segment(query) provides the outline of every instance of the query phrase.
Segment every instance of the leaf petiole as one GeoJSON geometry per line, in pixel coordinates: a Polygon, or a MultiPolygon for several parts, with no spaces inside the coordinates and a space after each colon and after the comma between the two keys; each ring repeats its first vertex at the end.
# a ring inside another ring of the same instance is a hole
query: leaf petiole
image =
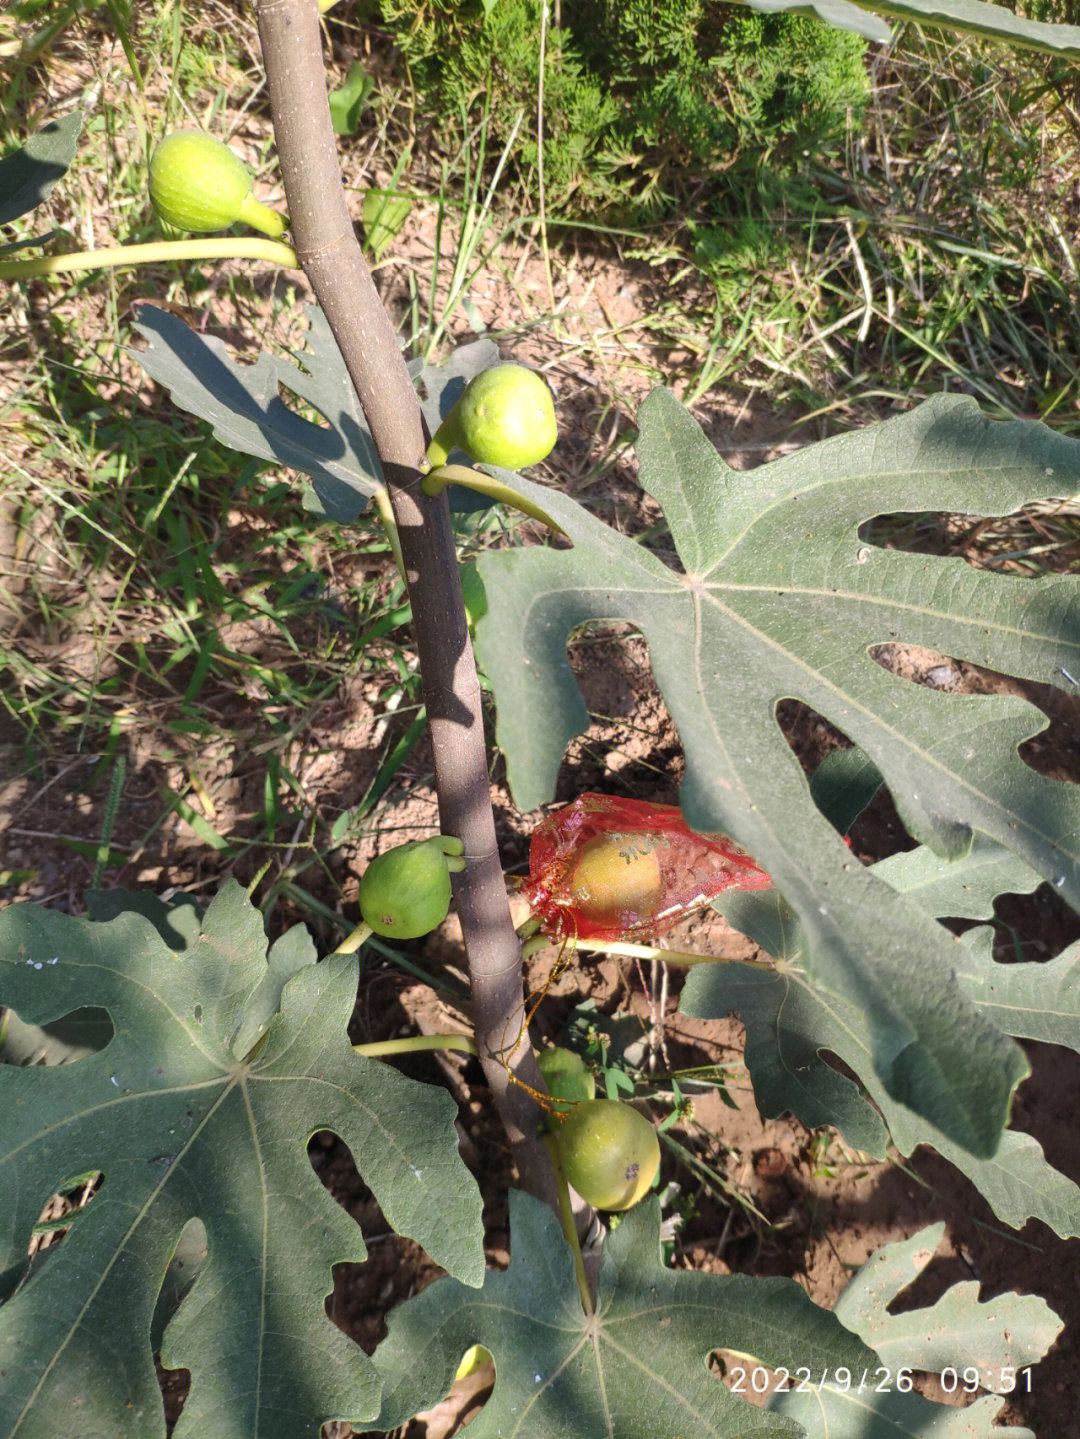
{"type": "Polygon", "coordinates": [[[373,933],[371,926],[362,922],[351,931],[331,953],[336,954],[351,954],[356,952],[367,940],[373,933]]]}
{"type": "Polygon", "coordinates": [[[407,590],[408,581],[395,519],[388,492],[383,486],[379,486],[374,492],[373,498],[385,536],[393,554],[398,571],[407,590]]]}
{"type": "Polygon", "coordinates": [[[291,247],[278,241],[256,237],[219,237],[213,239],[162,241],[138,245],[120,246],[19,260],[0,261],[0,279],[31,279],[60,273],[145,265],[174,261],[236,258],[262,260],[290,269],[300,269],[296,254],[291,247]]]}
{"type": "Polygon", "coordinates": [[[564,1236],[572,1251],[575,1272],[584,1313],[591,1318],[595,1311],[581,1247],[574,1218],[568,1183],[559,1154],[554,1134],[548,1134],[544,1141],[555,1172],[560,1224],[564,1236]]]}
{"type": "MultiPolygon", "coordinates": [[[[579,950],[606,954],[615,957],[654,960],[685,967],[701,964],[721,964],[730,963],[747,964],[770,970],[774,967],[772,963],[764,960],[731,957],[665,949],[654,946],[623,941],[608,941],[590,938],[586,940],[576,940],[569,943],[567,948],[575,952],[579,950]]],[[[551,947],[557,942],[543,935],[527,940],[522,949],[523,956],[532,954],[546,946],[551,947]]]]}
{"type": "Polygon", "coordinates": [[[455,465],[441,465],[427,473],[421,483],[422,490],[430,496],[438,496],[449,484],[458,484],[487,496],[494,501],[507,504],[530,517],[538,520],[561,535],[566,531],[546,512],[511,487],[484,473],[465,466],[455,465]]]}
{"type": "Polygon", "coordinates": [[[399,1054],[443,1050],[449,1050],[477,1056],[478,1050],[474,1039],[469,1035],[457,1033],[418,1035],[389,1040],[352,1045],[354,1052],[366,1057],[380,1058],[399,1054]]]}

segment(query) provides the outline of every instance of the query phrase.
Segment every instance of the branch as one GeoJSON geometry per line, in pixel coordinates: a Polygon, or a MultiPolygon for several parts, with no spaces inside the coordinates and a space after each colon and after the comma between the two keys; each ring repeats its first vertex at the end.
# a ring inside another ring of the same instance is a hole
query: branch
{"type": "MultiPolygon", "coordinates": [[[[495,837],[479,686],[468,636],[447,501],[424,495],[419,482],[427,465],[421,412],[394,329],[375,289],[347,208],[327,100],[317,0],[258,0],[258,18],[274,126],[295,249],[336,340],[366,416],[382,464],[400,536],[412,608],[433,751],[441,830],[464,841],[466,869],[455,878],[455,896],[469,961],[475,1033],[485,1073],[525,1185],[533,1192],[555,1204],[553,1177],[537,1137],[538,1109],[525,1090],[512,1082],[497,1054],[517,1038],[524,1011],[520,950],[510,914],[495,837]]],[[[538,1089],[544,1086],[527,1040],[506,1059],[522,1080],[538,1089]]]]}

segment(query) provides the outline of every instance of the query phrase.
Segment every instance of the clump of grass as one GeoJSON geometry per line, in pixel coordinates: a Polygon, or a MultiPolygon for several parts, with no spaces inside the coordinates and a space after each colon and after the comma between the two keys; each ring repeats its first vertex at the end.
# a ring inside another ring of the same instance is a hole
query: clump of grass
{"type": "Polygon", "coordinates": [[[975,395],[994,415],[1038,417],[1069,433],[1080,429],[1080,377],[1072,341],[1080,313],[1077,265],[1056,174],[1072,172],[1077,160],[1077,136],[1046,94],[1043,60],[968,41],[948,43],[907,27],[873,64],[874,91],[863,134],[852,133],[844,163],[826,166],[810,155],[801,180],[816,198],[808,208],[789,186],[782,206],[752,206],[736,217],[688,221],[694,266],[713,291],[671,318],[673,335],[702,358],[686,383],[692,395],[729,376],[752,393],[767,389],[773,402],[798,412],[801,437],[907,406],[944,388],[975,395]]]}
{"type": "MultiPolygon", "coordinates": [[[[24,811],[35,795],[73,791],[50,821],[90,876],[129,881],[154,863],[197,884],[228,871],[259,882],[263,893],[332,924],[345,881],[331,854],[394,822],[382,806],[424,778],[416,757],[423,721],[402,593],[382,538],[328,528],[299,510],[291,484],[220,447],[166,404],[154,409],[124,354],[133,306],[145,295],[226,330],[283,334],[295,320],[291,286],[226,265],[209,274],[130,273],[31,287],[0,345],[7,386],[0,435],[7,465],[0,486],[0,516],[14,543],[1,543],[0,707],[24,811]],[[353,788],[313,780],[333,744],[324,713],[359,694],[370,707],[372,762],[353,788]]],[[[565,254],[584,244],[643,259],[665,275],[664,295],[639,324],[666,353],[676,345],[689,356],[680,378],[688,402],[722,385],[735,395],[801,406],[800,437],[905,404],[947,385],[970,390],[998,413],[1042,414],[1066,430],[1076,425],[1076,265],[1042,161],[1048,125],[1062,158],[1074,140],[1046,101],[1045,74],[1033,62],[973,44],[943,45],[911,31],[875,61],[866,129],[845,128],[843,152],[780,145],[768,182],[744,186],[737,205],[719,206],[696,162],[670,148],[652,193],[686,195],[678,226],[635,223],[569,231],[565,254]]],[[[223,2],[211,7],[147,6],[128,36],[145,88],[139,89],[104,7],[76,10],[20,73],[12,111],[35,112],[60,35],[86,86],[101,82],[108,102],[88,130],[77,183],[54,191],[50,220],[76,237],[139,239],[151,229],[142,172],[148,141],[173,123],[209,123],[259,163],[270,156],[269,130],[246,81],[250,16],[223,2]],[[179,84],[170,90],[173,60],[183,54],[179,84]]],[[[461,144],[434,158],[432,275],[403,267],[404,329],[424,355],[483,322],[471,299],[476,280],[527,239],[536,205],[506,183],[537,98],[526,84],[501,140],[490,103],[461,111],[461,144]]],[[[548,266],[549,305],[534,308],[532,322],[607,365],[599,339],[570,338],[548,266]]],[[[401,103],[381,90],[369,117],[384,147],[393,148],[401,103]]],[[[1054,532],[1022,542],[1031,559],[1042,543],[1068,550],[1068,521],[1056,518],[1054,532]]],[[[472,520],[469,545],[488,543],[485,521],[472,520]]],[[[393,181],[415,187],[417,167],[393,181]]]]}

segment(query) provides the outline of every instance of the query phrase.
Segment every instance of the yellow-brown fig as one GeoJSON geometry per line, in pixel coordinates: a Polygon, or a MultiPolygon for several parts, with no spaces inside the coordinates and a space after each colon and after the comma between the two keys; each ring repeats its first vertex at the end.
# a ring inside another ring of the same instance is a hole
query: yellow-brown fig
{"type": "Polygon", "coordinates": [[[569,882],[577,907],[592,920],[602,922],[625,917],[630,925],[652,917],[660,903],[663,892],[663,878],[655,846],[650,844],[647,837],[609,832],[596,835],[585,843],[569,877],[569,882]]]}

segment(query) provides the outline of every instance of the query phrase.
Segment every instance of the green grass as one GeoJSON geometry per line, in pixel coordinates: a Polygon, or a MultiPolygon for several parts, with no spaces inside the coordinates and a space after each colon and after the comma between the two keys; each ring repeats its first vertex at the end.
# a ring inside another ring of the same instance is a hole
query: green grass
{"type": "MultiPolygon", "coordinates": [[[[240,334],[295,333],[296,297],[291,286],[227,265],[218,273],[116,272],[33,286],[0,341],[6,393],[0,410],[1,502],[10,540],[0,581],[0,713],[14,845],[39,854],[47,837],[67,851],[82,882],[199,881],[205,864],[259,885],[269,904],[284,894],[284,912],[317,913],[322,924],[341,910],[348,873],[328,857],[379,826],[379,806],[418,744],[419,682],[407,645],[409,612],[382,533],[364,526],[347,533],[307,515],[288,479],[225,449],[148,387],[127,355],[134,307],[145,297],[200,320],[209,305],[240,334]],[[322,717],[343,693],[388,710],[369,781],[349,804],[310,787],[308,774],[334,745],[322,717]]],[[[40,33],[31,66],[15,69],[5,100],[9,140],[33,125],[41,87],[53,64],[74,64],[89,86],[100,83],[106,102],[90,114],[72,183],[59,186],[45,214],[79,245],[94,224],[93,242],[138,241],[156,234],[145,196],[144,161],[151,140],[171,123],[205,122],[222,110],[251,50],[250,23],[191,25],[192,7],[159,4],[126,39],[146,85],[140,90],[123,47],[108,52],[108,11],[72,6],[64,24],[40,33]],[[182,55],[177,87],[167,87],[172,55],[182,55]]],[[[266,118],[245,115],[244,101],[217,122],[251,132],[256,157],[271,150],[266,118]]],[[[12,866],[13,883],[44,883],[32,864],[12,866]]],[[[41,213],[21,233],[41,232],[41,213]]]]}
{"type": "Polygon", "coordinates": [[[35,414],[7,431],[28,458],[5,488],[28,559],[15,595],[21,643],[7,643],[0,652],[0,698],[18,740],[29,785],[74,755],[98,755],[86,789],[105,805],[119,763],[138,787],[158,790],[158,810],[117,849],[129,865],[150,847],[158,831],[179,821],[207,847],[246,875],[261,867],[270,887],[298,883],[308,868],[361,829],[394,772],[380,771],[342,828],[343,814],[331,802],[311,803],[293,757],[299,748],[308,762],[317,744],[308,731],[342,689],[369,683],[395,711],[382,762],[401,765],[417,742],[418,682],[403,629],[410,615],[381,535],[320,524],[300,511],[293,487],[260,474],[262,466],[224,451],[182,418],[148,416],[134,399],[115,408],[100,402],[104,376],[65,366],[43,378],[35,414]],[[245,773],[254,798],[227,806],[234,819],[224,830],[216,820],[213,790],[245,773]]]}
{"type": "Polygon", "coordinates": [[[687,384],[690,396],[729,376],[800,413],[798,434],[811,439],[822,422],[866,420],[945,388],[974,394],[992,414],[1037,416],[1068,433],[1080,430],[1080,382],[1074,338],[1078,314],[1077,270],[1058,176],[1076,170],[1077,137],[1045,88],[1046,62],[975,42],[950,43],[905,27],[890,53],[879,58],[867,132],[851,149],[844,167],[823,166],[808,156],[803,196],[789,188],[785,208],[690,226],[693,265],[714,291],[713,305],[689,310],[673,333],[703,356],[687,384]]]}
{"type": "MultiPolygon", "coordinates": [[[[35,855],[60,849],[72,859],[70,883],[181,884],[198,892],[229,873],[251,886],[277,929],[299,916],[332,935],[352,928],[342,917],[356,889],[348,859],[415,830],[419,811],[436,819],[422,753],[425,723],[406,598],[382,530],[366,523],[345,531],[305,512],[292,478],[224,448],[150,386],[127,354],[136,306],[143,297],[225,334],[249,358],[259,346],[298,347],[301,299],[289,281],[232,264],[184,272],[166,267],[34,284],[0,342],[0,365],[8,382],[0,410],[0,505],[14,537],[0,579],[0,725],[14,848],[35,855]]],[[[8,140],[35,126],[41,89],[53,65],[74,52],[90,85],[101,83],[105,103],[91,113],[71,178],[15,234],[41,233],[43,218],[59,226],[69,247],[87,243],[138,242],[158,234],[144,194],[144,160],[155,137],[176,123],[211,124],[259,164],[272,156],[269,126],[241,69],[255,43],[249,17],[230,6],[215,7],[232,23],[209,24],[206,7],[165,3],[146,8],[128,39],[145,87],[136,86],[124,47],[109,52],[107,11],[74,7],[65,26],[49,33],[8,89],[8,140]],[[167,86],[177,57],[179,84],[167,86]]],[[[449,326],[468,322],[470,285],[515,226],[495,221],[483,125],[447,166],[434,198],[441,284],[413,284],[402,325],[418,354],[446,349],[449,326]]],[[[505,525],[481,513],[462,522],[462,547],[473,550],[505,525]]],[[[6,865],[8,886],[40,894],[48,866],[6,865]]]]}

